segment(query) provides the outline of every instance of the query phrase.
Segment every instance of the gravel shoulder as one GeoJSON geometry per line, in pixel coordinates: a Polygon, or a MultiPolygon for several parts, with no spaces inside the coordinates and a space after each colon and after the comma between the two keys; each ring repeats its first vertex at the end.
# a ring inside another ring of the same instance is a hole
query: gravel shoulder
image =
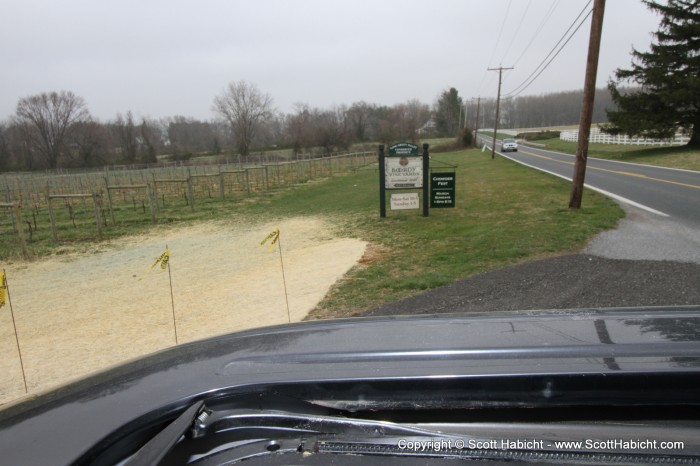
{"type": "Polygon", "coordinates": [[[572,254],[509,267],[473,277],[371,311],[365,315],[390,315],[468,312],[491,312],[516,310],[562,309],[647,306],[680,305],[700,305],[700,264],[663,261],[609,259],[585,254],[572,254]]]}

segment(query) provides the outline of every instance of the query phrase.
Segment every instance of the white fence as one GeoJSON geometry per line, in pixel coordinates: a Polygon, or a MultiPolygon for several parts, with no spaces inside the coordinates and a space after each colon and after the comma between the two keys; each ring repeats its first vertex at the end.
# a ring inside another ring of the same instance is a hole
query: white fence
{"type": "MultiPolygon", "coordinates": [[[[612,135],[603,133],[597,129],[592,129],[589,138],[589,142],[594,143],[613,144],[636,145],[684,145],[689,141],[689,137],[678,135],[675,138],[663,140],[659,139],[637,138],[631,138],[625,135],[612,135]]],[[[562,131],[560,134],[560,139],[565,141],[574,142],[578,142],[578,131],[562,131]]]]}

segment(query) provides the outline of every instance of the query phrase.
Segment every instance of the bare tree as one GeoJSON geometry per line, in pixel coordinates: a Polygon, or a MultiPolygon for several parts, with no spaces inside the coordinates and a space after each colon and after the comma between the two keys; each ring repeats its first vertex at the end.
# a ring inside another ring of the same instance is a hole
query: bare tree
{"type": "Polygon", "coordinates": [[[347,149],[350,145],[350,132],[347,125],[346,114],[347,108],[342,107],[333,107],[328,110],[321,110],[315,109],[313,113],[315,145],[321,148],[326,155],[336,150],[342,150],[347,149]]]}
{"type": "Polygon", "coordinates": [[[10,144],[10,125],[5,122],[0,122],[0,171],[8,169],[10,165],[12,157],[12,152],[10,144]]]}
{"type": "Polygon", "coordinates": [[[287,117],[287,133],[291,143],[294,153],[297,154],[303,150],[312,147],[313,126],[311,110],[307,104],[301,103],[295,103],[294,106],[296,113],[287,117]]]}
{"type": "Polygon", "coordinates": [[[193,118],[187,118],[183,116],[176,116],[163,122],[163,125],[167,127],[167,135],[172,153],[177,156],[188,156],[200,152],[216,152],[217,140],[216,127],[213,123],[199,121],[193,118]]]}
{"type": "Polygon", "coordinates": [[[224,92],[214,99],[213,110],[228,122],[234,134],[239,151],[242,156],[248,155],[255,135],[261,124],[272,117],[273,111],[273,100],[269,94],[263,94],[256,86],[245,81],[231,82],[224,92]]]}
{"type": "Polygon", "coordinates": [[[77,123],[72,132],[70,142],[75,149],[75,159],[78,166],[84,167],[104,165],[112,162],[111,149],[113,144],[109,129],[104,125],[94,120],[90,120],[85,122],[77,123]]]}
{"type": "Polygon", "coordinates": [[[372,121],[375,113],[376,113],[376,106],[362,101],[353,103],[347,112],[347,118],[349,122],[354,140],[359,142],[363,142],[369,139],[370,127],[373,123],[376,127],[376,121],[372,121]]]}
{"type": "Polygon", "coordinates": [[[58,93],[54,92],[38,94],[20,99],[17,104],[16,111],[16,119],[25,126],[28,142],[31,146],[46,162],[49,168],[57,168],[59,159],[65,149],[65,143],[72,126],[76,123],[85,121],[89,119],[89,113],[83,99],[68,91],[62,91],[58,93]]]}
{"type": "Polygon", "coordinates": [[[389,142],[402,141],[417,141],[418,135],[418,130],[430,119],[431,115],[430,107],[413,98],[405,103],[395,105],[391,107],[382,107],[378,109],[382,114],[378,122],[378,138],[383,141],[389,142]]]}
{"type": "Polygon", "coordinates": [[[151,119],[142,118],[142,122],[140,126],[140,135],[143,145],[143,150],[142,161],[149,164],[158,162],[157,155],[163,144],[163,131],[160,124],[156,121],[151,119]]]}
{"type": "Polygon", "coordinates": [[[119,142],[121,150],[121,157],[124,162],[129,163],[133,163],[136,161],[138,145],[137,138],[137,131],[134,122],[133,116],[131,111],[128,111],[125,119],[121,114],[117,114],[117,118],[113,126],[116,133],[116,138],[119,142]]]}

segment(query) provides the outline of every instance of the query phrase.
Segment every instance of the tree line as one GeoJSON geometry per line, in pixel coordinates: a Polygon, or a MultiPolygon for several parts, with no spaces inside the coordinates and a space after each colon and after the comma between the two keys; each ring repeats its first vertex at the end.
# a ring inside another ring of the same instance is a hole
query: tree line
{"type": "MultiPolygon", "coordinates": [[[[371,104],[363,101],[324,109],[312,107],[307,104],[296,104],[292,112],[287,114],[274,111],[273,98],[246,81],[232,82],[222,93],[214,98],[212,108],[216,118],[206,121],[184,116],[161,118],[137,117],[130,111],[120,114],[110,121],[102,122],[91,116],[84,99],[70,91],[48,92],[19,99],[14,116],[0,123],[0,170],[37,170],[122,164],[156,164],[165,154],[171,160],[182,160],[198,154],[238,153],[244,158],[254,150],[269,150],[273,148],[286,148],[298,153],[326,153],[348,149],[352,144],[378,141],[417,140],[423,127],[432,117],[431,107],[416,100],[391,106],[371,104]]],[[[442,129],[432,129],[430,136],[447,135],[442,129]]]]}
{"type": "MultiPolygon", "coordinates": [[[[233,82],[219,95],[214,98],[212,108],[216,118],[206,121],[184,116],[161,118],[137,117],[130,111],[120,114],[110,121],[102,122],[91,116],[85,100],[69,91],[43,93],[19,99],[14,116],[0,124],[0,170],[37,170],[122,164],[156,164],[164,154],[171,160],[182,160],[197,154],[237,153],[244,157],[256,150],[287,148],[298,154],[311,152],[326,153],[347,149],[356,143],[393,142],[403,140],[415,142],[426,137],[458,137],[465,128],[493,126],[496,102],[492,99],[480,100],[480,122],[475,121],[477,104],[475,100],[465,101],[454,87],[443,91],[432,106],[415,99],[391,106],[374,104],[363,101],[326,108],[318,108],[302,103],[295,104],[291,113],[275,112],[273,98],[247,81],[233,82]]],[[[529,127],[576,123],[581,104],[579,91],[542,95],[503,101],[501,127],[529,127]]],[[[604,107],[609,100],[609,92],[600,89],[599,119],[604,122],[604,107]]]]}
{"type": "MultiPolygon", "coordinates": [[[[426,137],[455,137],[467,143],[468,128],[488,128],[494,125],[495,99],[463,99],[455,88],[444,90],[432,106],[415,100],[391,106],[373,104],[362,101],[323,109],[297,103],[290,114],[275,112],[271,95],[260,91],[254,84],[239,81],[232,83],[214,99],[212,109],[218,117],[210,122],[179,116],[157,120],[145,117],[135,118],[130,111],[104,123],[92,117],[83,99],[69,91],[43,93],[19,99],[14,116],[0,124],[0,170],[28,170],[158,162],[158,155],[167,154],[172,158],[185,158],[198,153],[218,154],[224,151],[235,151],[244,158],[251,150],[276,147],[292,149],[296,153],[313,151],[330,152],[349,148],[353,143],[412,141],[426,137]]],[[[649,52],[632,51],[632,68],[616,70],[616,79],[596,92],[593,119],[609,133],[666,138],[682,130],[690,135],[690,146],[700,146],[700,64],[700,3],[695,0],[642,1],[663,18],[649,52]]],[[[582,90],[502,99],[499,128],[528,128],[578,124],[582,102],[582,90]]]]}

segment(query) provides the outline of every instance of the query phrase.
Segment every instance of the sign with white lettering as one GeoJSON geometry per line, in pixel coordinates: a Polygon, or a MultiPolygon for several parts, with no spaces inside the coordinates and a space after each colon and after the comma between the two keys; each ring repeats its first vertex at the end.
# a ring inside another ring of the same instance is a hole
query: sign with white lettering
{"type": "Polygon", "coordinates": [[[430,208],[451,208],[455,207],[455,173],[431,173],[431,185],[430,208]]]}
{"type": "Polygon", "coordinates": [[[419,154],[418,150],[418,146],[414,144],[405,142],[404,142],[394,144],[389,147],[389,156],[405,156],[409,155],[418,156],[419,154]]]}

